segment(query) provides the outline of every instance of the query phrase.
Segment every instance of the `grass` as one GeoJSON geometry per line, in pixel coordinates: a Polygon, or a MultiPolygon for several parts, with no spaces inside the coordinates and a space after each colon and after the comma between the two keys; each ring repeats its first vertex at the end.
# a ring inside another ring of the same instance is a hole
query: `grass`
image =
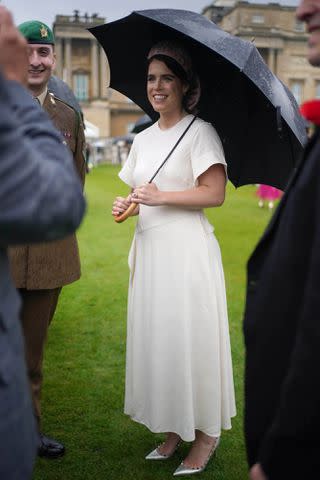
{"type": "MultiPolygon", "coordinates": [[[[144,455],[163,439],[161,435],[153,435],[144,427],[133,422],[123,414],[126,319],[126,298],[128,278],[127,256],[133,233],[135,221],[131,219],[120,225],[115,224],[110,214],[112,201],[117,194],[125,194],[128,190],[117,177],[118,167],[107,165],[93,170],[87,178],[86,191],[89,204],[87,214],[78,234],[82,261],[82,277],[80,281],[64,288],[55,318],[50,329],[45,358],[45,378],[42,401],[43,415],[43,431],[65,443],[67,452],[64,458],[52,461],[37,459],[33,480],[162,480],[172,478],[172,473],[187,450],[186,445],[171,459],[166,462],[145,462],[144,455]]],[[[223,439],[216,458],[202,475],[202,479],[229,480],[241,480],[247,478],[247,471],[242,430],[244,352],[242,334],[242,319],[245,290],[245,267],[246,261],[270,217],[268,210],[258,208],[253,185],[236,190],[229,184],[225,206],[207,211],[209,220],[214,224],[216,234],[221,246],[226,278],[230,327],[238,414],[233,423],[233,429],[223,434],[223,439]]]]}

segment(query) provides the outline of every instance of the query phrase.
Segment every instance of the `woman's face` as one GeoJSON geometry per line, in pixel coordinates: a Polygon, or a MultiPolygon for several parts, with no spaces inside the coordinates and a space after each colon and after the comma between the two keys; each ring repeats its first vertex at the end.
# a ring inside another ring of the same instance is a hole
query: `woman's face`
{"type": "Polygon", "coordinates": [[[187,86],[168,68],[164,62],[156,59],[151,61],[148,69],[147,84],[147,91],[148,99],[154,110],[162,114],[173,113],[179,113],[183,110],[182,103],[183,97],[187,90],[187,86]]]}

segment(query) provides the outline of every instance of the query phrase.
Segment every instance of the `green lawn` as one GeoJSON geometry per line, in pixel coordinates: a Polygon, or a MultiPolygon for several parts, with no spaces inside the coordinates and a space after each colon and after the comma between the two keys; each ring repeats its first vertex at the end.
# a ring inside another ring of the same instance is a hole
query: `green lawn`
{"type": "MultiPolygon", "coordinates": [[[[34,480],[161,480],[171,478],[174,470],[187,450],[187,446],[183,446],[175,456],[166,462],[146,462],[143,457],[163,438],[149,432],[146,428],[133,422],[123,415],[126,319],[126,297],[128,277],[127,256],[133,232],[135,220],[131,219],[120,225],[115,224],[111,216],[111,205],[115,195],[127,193],[127,189],[117,177],[118,168],[110,165],[94,169],[87,177],[86,190],[89,205],[86,217],[78,234],[81,253],[83,275],[79,282],[64,288],[56,315],[50,330],[45,360],[45,379],[43,393],[43,431],[65,443],[67,452],[64,458],[52,461],[42,459],[37,461],[34,480]]],[[[245,288],[245,264],[248,257],[270,217],[268,209],[258,209],[254,186],[242,187],[237,191],[229,184],[227,197],[223,207],[208,211],[208,217],[215,226],[215,231],[221,246],[226,277],[231,338],[238,413],[231,431],[224,433],[217,456],[202,475],[202,479],[229,480],[241,480],[246,478],[246,468],[242,429],[244,352],[242,334],[242,317],[245,288]]]]}

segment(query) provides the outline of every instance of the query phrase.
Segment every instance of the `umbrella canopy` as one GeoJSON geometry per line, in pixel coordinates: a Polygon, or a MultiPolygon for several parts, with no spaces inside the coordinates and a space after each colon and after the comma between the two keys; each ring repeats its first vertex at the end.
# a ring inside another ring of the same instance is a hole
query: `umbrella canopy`
{"type": "Polygon", "coordinates": [[[214,125],[222,141],[228,166],[229,177],[235,186],[253,183],[263,183],[284,189],[289,176],[299,157],[306,139],[305,130],[295,99],[288,89],[271,72],[254,45],[231,35],[222,30],[202,15],[189,11],[169,9],[137,11],[120,20],[89,29],[103,47],[108,59],[111,77],[110,86],[124,94],[136,103],[154,120],[158,118],[148,101],[146,91],[146,57],[152,45],[161,40],[180,40],[188,50],[192,57],[195,69],[199,74],[202,91],[199,116],[214,125]],[[129,39],[129,43],[123,39],[129,39]]]}
{"type": "Polygon", "coordinates": [[[150,115],[145,114],[136,121],[131,131],[131,133],[139,133],[153,124],[153,120],[148,116],[150,115]]]}

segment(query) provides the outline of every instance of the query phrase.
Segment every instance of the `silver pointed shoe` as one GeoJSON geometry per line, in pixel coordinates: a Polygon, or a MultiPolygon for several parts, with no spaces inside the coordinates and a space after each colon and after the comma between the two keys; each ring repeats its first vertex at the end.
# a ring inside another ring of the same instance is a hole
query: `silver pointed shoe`
{"type": "Polygon", "coordinates": [[[171,458],[178,448],[181,442],[182,441],[179,441],[176,446],[170,454],[165,455],[160,453],[158,449],[163,444],[161,444],[155,449],[151,452],[144,458],[147,460],[166,460],[170,458],[171,458]]]}
{"type": "Polygon", "coordinates": [[[219,444],[220,440],[220,437],[217,437],[216,441],[203,465],[199,467],[189,467],[187,466],[182,462],[172,475],[175,476],[184,476],[191,475],[203,472],[205,469],[210,459],[215,453],[219,444]]]}

